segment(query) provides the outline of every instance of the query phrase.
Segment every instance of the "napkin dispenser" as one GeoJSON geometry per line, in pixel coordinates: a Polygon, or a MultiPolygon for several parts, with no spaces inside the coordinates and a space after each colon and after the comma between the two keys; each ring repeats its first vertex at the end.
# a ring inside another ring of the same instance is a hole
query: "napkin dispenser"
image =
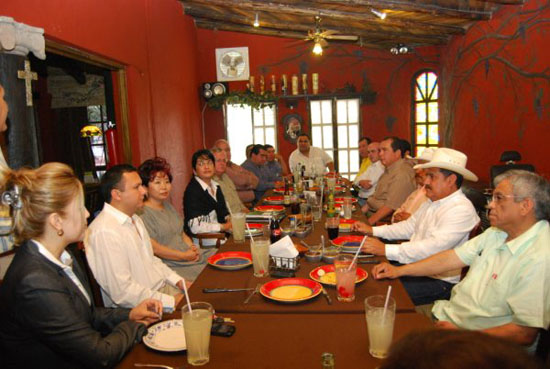
{"type": "Polygon", "coordinates": [[[269,267],[271,276],[282,278],[294,277],[299,267],[299,254],[294,245],[294,244],[289,236],[285,236],[270,246],[270,265],[269,267]]]}

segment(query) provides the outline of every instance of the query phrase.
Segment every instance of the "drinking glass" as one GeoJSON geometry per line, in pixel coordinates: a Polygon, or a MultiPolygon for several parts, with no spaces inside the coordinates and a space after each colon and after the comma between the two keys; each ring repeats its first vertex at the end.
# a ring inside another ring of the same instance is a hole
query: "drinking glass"
{"type": "Polygon", "coordinates": [[[312,206],[313,221],[318,222],[321,220],[322,216],[322,206],[317,204],[313,205],[312,206]]]}
{"type": "Polygon", "coordinates": [[[246,215],[243,213],[236,213],[231,216],[232,229],[233,233],[233,238],[236,243],[243,243],[245,239],[245,231],[246,215]]]}
{"type": "Polygon", "coordinates": [[[353,302],[355,298],[354,290],[355,292],[356,270],[357,264],[353,260],[355,255],[349,255],[339,254],[334,261],[336,278],[337,300],[345,302],[353,302]]]}
{"type": "Polygon", "coordinates": [[[338,235],[339,229],[339,216],[334,216],[332,217],[327,217],[326,220],[326,226],[328,234],[328,239],[332,240],[339,236],[338,235]]]}
{"type": "Polygon", "coordinates": [[[197,366],[203,365],[209,363],[209,347],[212,319],[214,312],[213,306],[205,302],[193,302],[191,305],[192,312],[189,311],[189,305],[182,306],[182,317],[187,349],[187,360],[190,365],[197,366]]]}
{"type": "Polygon", "coordinates": [[[396,304],[394,299],[390,297],[386,311],[384,311],[384,306],[386,297],[383,295],[374,295],[366,298],[365,301],[365,310],[369,339],[369,351],[372,356],[378,358],[383,358],[387,357],[389,348],[392,341],[396,304]]]}
{"type": "Polygon", "coordinates": [[[344,218],[347,219],[351,219],[352,215],[353,199],[350,197],[344,197],[343,202],[343,206],[344,218]]]}
{"type": "Polygon", "coordinates": [[[270,239],[262,237],[262,238],[250,242],[253,265],[254,275],[256,277],[265,277],[269,275],[269,253],[270,239]]]}
{"type": "Polygon", "coordinates": [[[336,178],[334,177],[328,177],[326,178],[328,190],[330,191],[334,191],[336,184],[336,178]]]}

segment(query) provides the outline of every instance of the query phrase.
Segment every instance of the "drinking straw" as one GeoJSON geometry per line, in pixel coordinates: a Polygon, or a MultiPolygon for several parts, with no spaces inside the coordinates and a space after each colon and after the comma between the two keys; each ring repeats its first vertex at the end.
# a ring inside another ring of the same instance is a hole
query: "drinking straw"
{"type": "Polygon", "coordinates": [[[388,288],[386,297],[384,307],[382,320],[382,324],[384,324],[385,320],[385,318],[389,302],[390,295],[391,293],[392,287],[391,284],[388,288]]]}
{"type": "Polygon", "coordinates": [[[365,241],[367,238],[367,236],[364,236],[362,241],[357,251],[356,252],[352,261],[348,268],[348,271],[350,271],[354,263],[355,263],[359,253],[360,253],[361,250],[365,241]]]}
{"type": "Polygon", "coordinates": [[[189,312],[192,314],[193,311],[191,307],[191,303],[189,297],[185,281],[184,279],[182,283],[183,284],[184,292],[187,303],[188,309],[189,307],[189,312]]]}

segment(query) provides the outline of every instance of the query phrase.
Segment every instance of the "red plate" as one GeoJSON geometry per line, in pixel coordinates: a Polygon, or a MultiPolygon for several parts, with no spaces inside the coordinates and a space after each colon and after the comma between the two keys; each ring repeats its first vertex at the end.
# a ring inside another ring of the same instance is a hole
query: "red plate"
{"type": "Polygon", "coordinates": [[[267,298],[275,301],[287,303],[295,303],[305,301],[313,298],[320,294],[322,290],[322,287],[319,283],[309,279],[303,278],[282,278],[284,279],[279,279],[268,282],[260,288],[260,293],[267,298]]]}
{"type": "Polygon", "coordinates": [[[258,229],[262,229],[262,228],[264,224],[258,223],[247,223],[248,227],[252,230],[253,229],[257,230],[258,229]]]}
{"type": "MultiPolygon", "coordinates": [[[[283,195],[285,191],[284,187],[280,188],[275,188],[273,191],[273,192],[278,193],[283,193],[283,195]]],[[[289,188],[289,192],[291,193],[293,192],[293,188],[289,188]]]]}
{"type": "Polygon", "coordinates": [[[284,196],[268,196],[264,198],[264,202],[283,202],[284,200],[284,196]]]}
{"type": "MultiPolygon", "coordinates": [[[[337,284],[335,283],[323,282],[321,279],[322,276],[318,274],[321,270],[325,273],[335,272],[335,268],[333,264],[327,264],[329,265],[324,265],[316,268],[312,270],[309,274],[310,278],[317,282],[328,285],[334,286],[337,284]]],[[[358,267],[356,270],[356,284],[363,281],[368,278],[368,273],[363,269],[358,267]]]]}
{"type": "Polygon", "coordinates": [[[357,221],[353,219],[346,219],[342,218],[341,220],[340,218],[340,223],[339,228],[340,232],[351,232],[351,226],[357,221]]]}
{"type": "MultiPolygon", "coordinates": [[[[335,203],[342,203],[344,202],[344,198],[342,197],[337,197],[334,199],[335,203]]],[[[358,202],[359,201],[355,198],[352,198],[352,202],[353,204],[358,202]]]]}
{"type": "Polygon", "coordinates": [[[219,269],[226,270],[237,270],[245,268],[252,265],[252,258],[251,253],[248,252],[232,251],[230,252],[224,252],[213,255],[208,258],[208,264],[219,269]]]}
{"type": "Polygon", "coordinates": [[[254,207],[254,210],[259,211],[276,211],[274,212],[284,211],[285,207],[280,205],[262,205],[254,207]]]}
{"type": "Polygon", "coordinates": [[[348,236],[341,236],[336,238],[330,241],[335,245],[340,246],[347,248],[355,248],[359,247],[362,241],[364,236],[354,235],[350,235],[348,236]]]}

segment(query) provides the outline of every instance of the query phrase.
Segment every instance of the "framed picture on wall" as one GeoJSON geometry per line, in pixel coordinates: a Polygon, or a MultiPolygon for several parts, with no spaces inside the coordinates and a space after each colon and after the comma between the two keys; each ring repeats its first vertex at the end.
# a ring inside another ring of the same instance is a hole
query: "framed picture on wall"
{"type": "Polygon", "coordinates": [[[248,47],[237,47],[233,48],[217,48],[215,51],[216,57],[217,79],[219,81],[241,81],[249,79],[249,66],[248,47]]]}
{"type": "Polygon", "coordinates": [[[296,143],[298,136],[302,133],[303,121],[302,117],[298,114],[292,113],[294,114],[289,114],[285,115],[282,119],[282,123],[284,128],[284,139],[293,144],[297,144],[296,143]]]}

